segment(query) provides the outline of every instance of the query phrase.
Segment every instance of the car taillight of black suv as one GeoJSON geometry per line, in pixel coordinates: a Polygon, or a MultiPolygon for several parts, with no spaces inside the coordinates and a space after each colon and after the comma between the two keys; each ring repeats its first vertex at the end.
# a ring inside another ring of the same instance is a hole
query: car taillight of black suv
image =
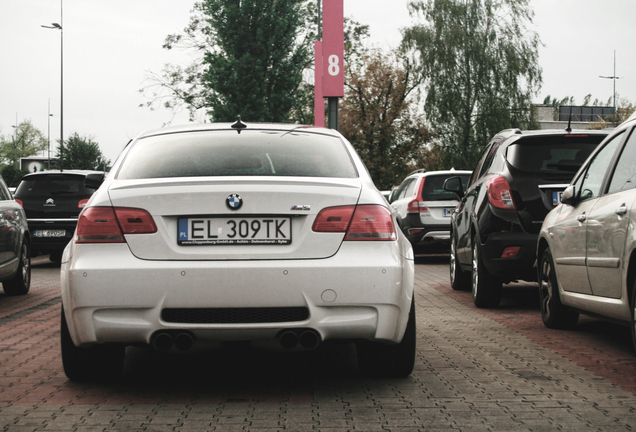
{"type": "Polygon", "coordinates": [[[73,236],[77,223],[79,214],[96,189],[84,186],[84,182],[88,174],[103,175],[99,172],[84,170],[61,170],[32,173],[24,176],[17,188],[14,197],[17,202],[21,204],[25,211],[29,228],[32,236],[31,245],[33,257],[39,254],[48,254],[51,261],[56,262],[60,261],[64,249],[73,236]]]}
{"type": "Polygon", "coordinates": [[[535,254],[539,231],[548,212],[560,202],[560,196],[584,161],[607,135],[609,131],[584,131],[552,130],[526,131],[512,129],[499,132],[482,152],[465,191],[459,178],[449,178],[444,185],[445,190],[455,192],[461,200],[456,210],[451,217],[451,237],[450,272],[452,288],[458,290],[472,288],[473,301],[477,307],[493,307],[500,303],[502,292],[502,284],[517,280],[536,281],[535,254]]]}

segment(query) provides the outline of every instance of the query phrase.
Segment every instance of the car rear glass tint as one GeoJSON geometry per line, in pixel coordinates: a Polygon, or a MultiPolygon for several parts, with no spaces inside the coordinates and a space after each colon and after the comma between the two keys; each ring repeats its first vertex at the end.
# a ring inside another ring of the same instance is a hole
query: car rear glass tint
{"type": "Polygon", "coordinates": [[[38,197],[47,197],[65,195],[91,195],[95,190],[84,187],[84,181],[85,177],[80,175],[53,174],[49,175],[36,175],[28,177],[24,177],[16,190],[16,195],[23,197],[27,197],[31,196],[38,197]]]}
{"type": "Polygon", "coordinates": [[[506,153],[506,159],[512,166],[520,170],[532,172],[551,173],[557,172],[574,174],[602,140],[604,135],[578,135],[562,136],[544,136],[521,139],[508,146],[506,153]]]}
{"type": "Polygon", "coordinates": [[[125,159],[117,175],[118,179],[133,179],[202,176],[294,176],[356,178],[357,173],[352,160],[344,144],[339,138],[300,131],[254,130],[244,130],[239,134],[235,131],[207,131],[169,134],[147,137],[136,142],[125,159]]]}
{"type": "Polygon", "coordinates": [[[446,179],[454,176],[460,177],[464,191],[465,190],[470,176],[469,174],[465,175],[452,175],[446,175],[426,176],[424,179],[422,194],[423,201],[438,201],[457,200],[457,196],[455,193],[446,191],[442,188],[446,179]]]}

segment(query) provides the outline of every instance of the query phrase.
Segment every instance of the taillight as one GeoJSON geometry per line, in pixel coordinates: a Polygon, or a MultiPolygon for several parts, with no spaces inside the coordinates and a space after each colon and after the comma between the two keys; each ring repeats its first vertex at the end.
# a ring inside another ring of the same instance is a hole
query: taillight
{"type": "Polygon", "coordinates": [[[132,208],[90,207],[84,210],[80,215],[77,226],[76,239],[76,243],[125,243],[124,234],[131,234],[154,233],[157,229],[151,215],[145,210],[132,208]]]}
{"type": "Polygon", "coordinates": [[[389,241],[397,239],[397,235],[390,211],[385,207],[378,205],[360,205],[356,207],[350,226],[344,240],[356,241],[381,240],[389,241]]]}
{"type": "Polygon", "coordinates": [[[342,206],[338,207],[332,207],[321,210],[316,219],[311,229],[316,232],[330,232],[334,233],[346,231],[348,227],[355,208],[355,206],[342,206]]]}
{"type": "Polygon", "coordinates": [[[380,205],[360,205],[358,206],[348,206],[332,207],[324,209],[319,213],[312,227],[313,232],[327,232],[338,233],[346,232],[344,240],[351,241],[382,240],[394,240],[398,238],[390,211],[386,208],[380,205]]]}
{"type": "Polygon", "coordinates": [[[513,247],[509,247],[505,248],[500,257],[504,259],[509,258],[516,258],[521,248],[520,246],[511,246],[513,247]]]}
{"type": "Polygon", "coordinates": [[[89,200],[90,199],[83,199],[78,202],[78,208],[83,209],[87,204],[89,200]]]}
{"type": "Polygon", "coordinates": [[[428,212],[429,210],[425,205],[425,203],[417,200],[416,198],[408,203],[407,209],[407,213],[413,213],[428,212]]]}
{"type": "Polygon", "coordinates": [[[505,209],[516,209],[512,196],[509,184],[505,177],[501,176],[496,176],[489,179],[486,184],[489,200],[491,205],[496,208],[505,209]]]}
{"type": "Polygon", "coordinates": [[[24,207],[23,204],[22,200],[18,199],[15,199],[15,200],[20,206],[24,207]]]}

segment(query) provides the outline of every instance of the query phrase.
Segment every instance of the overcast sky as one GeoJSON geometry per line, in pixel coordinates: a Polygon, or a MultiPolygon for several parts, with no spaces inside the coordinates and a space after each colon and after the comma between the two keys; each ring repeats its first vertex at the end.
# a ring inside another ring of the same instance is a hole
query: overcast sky
{"type": "MultiPolygon", "coordinates": [[[[142,131],[160,127],[169,122],[176,124],[187,122],[186,113],[176,114],[164,109],[153,111],[138,106],[148,101],[138,92],[148,71],[159,72],[167,62],[186,64],[186,54],[160,48],[166,35],[179,32],[187,25],[194,0],[63,0],[64,54],[64,133],[66,137],[75,131],[98,142],[105,156],[113,161],[126,142],[142,131]]],[[[633,20],[636,15],[636,0],[529,0],[535,12],[533,29],[538,32],[545,46],[540,49],[540,64],[543,70],[543,85],[534,102],[541,103],[547,95],[560,98],[572,96],[580,104],[588,93],[604,102],[613,95],[613,81],[598,76],[614,76],[614,50],[616,55],[616,92],[622,97],[636,103],[636,58],[633,54],[634,30],[633,20]]],[[[50,99],[50,135],[52,144],[59,138],[60,114],[60,31],[40,27],[60,22],[60,0],[0,0],[0,135],[13,135],[13,124],[28,119],[47,136],[48,103],[50,99]]],[[[408,0],[344,0],[346,16],[370,27],[372,43],[385,50],[396,47],[401,41],[400,29],[413,23],[407,9],[408,0]]]]}

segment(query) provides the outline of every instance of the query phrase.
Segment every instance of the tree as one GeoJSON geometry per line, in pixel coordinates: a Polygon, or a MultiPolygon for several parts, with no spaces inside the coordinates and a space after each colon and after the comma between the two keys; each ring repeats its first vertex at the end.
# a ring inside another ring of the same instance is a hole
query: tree
{"type": "Polygon", "coordinates": [[[420,154],[430,136],[422,118],[416,112],[413,96],[421,82],[421,76],[417,67],[403,54],[396,52],[386,55],[377,50],[362,55],[359,60],[346,62],[345,97],[340,107],[340,131],[353,145],[365,163],[377,187],[381,189],[389,189],[394,185],[399,184],[408,173],[421,165],[420,154]]]}
{"type": "Polygon", "coordinates": [[[20,159],[34,155],[47,147],[47,140],[39,129],[35,128],[32,124],[30,120],[24,120],[16,128],[14,136],[0,136],[0,156],[2,163],[18,168],[20,159]]]}
{"type": "Polygon", "coordinates": [[[186,108],[193,120],[199,110],[203,110],[215,121],[234,121],[239,114],[247,121],[288,121],[306,96],[303,86],[303,71],[312,65],[311,41],[315,40],[315,33],[311,30],[316,7],[308,0],[205,0],[196,3],[189,24],[184,30],[183,34],[169,35],[164,44],[164,49],[182,48],[192,52],[193,62],[185,67],[167,64],[161,74],[151,74],[147,79],[148,85],[140,91],[152,99],[146,105],[152,108],[161,102],[164,107],[175,110],[186,108]]]}
{"type": "MultiPolygon", "coordinates": [[[[62,157],[63,165],[64,169],[102,170],[106,171],[109,168],[111,161],[105,158],[101,151],[97,142],[93,141],[91,137],[82,137],[76,132],[69,136],[65,142],[62,157]]],[[[60,153],[58,146],[58,154],[60,153]]]]}
{"type": "Polygon", "coordinates": [[[426,79],[427,93],[425,107],[427,118],[434,126],[445,163],[456,168],[472,168],[482,148],[498,130],[513,127],[525,127],[531,120],[531,98],[541,84],[541,70],[538,64],[539,36],[526,28],[526,23],[531,23],[533,15],[527,0],[426,0],[409,3],[411,15],[422,15],[426,22],[403,30],[403,45],[418,54],[426,79]]]}

